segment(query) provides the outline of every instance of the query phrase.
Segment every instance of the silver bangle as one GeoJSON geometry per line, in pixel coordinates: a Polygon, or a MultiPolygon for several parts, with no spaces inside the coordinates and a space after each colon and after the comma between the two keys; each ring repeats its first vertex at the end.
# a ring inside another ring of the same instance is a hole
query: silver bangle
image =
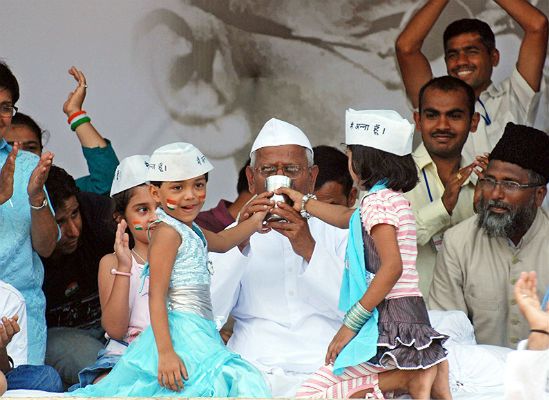
{"type": "Polygon", "coordinates": [[[31,208],[31,209],[36,210],[40,210],[47,206],[48,204],[47,197],[45,197],[44,200],[40,206],[33,206],[29,200],[29,204],[31,208]]]}
{"type": "Polygon", "coordinates": [[[316,195],[309,193],[307,194],[306,194],[302,197],[300,214],[302,218],[308,219],[311,217],[310,213],[306,211],[306,203],[311,199],[317,199],[316,195]]]}

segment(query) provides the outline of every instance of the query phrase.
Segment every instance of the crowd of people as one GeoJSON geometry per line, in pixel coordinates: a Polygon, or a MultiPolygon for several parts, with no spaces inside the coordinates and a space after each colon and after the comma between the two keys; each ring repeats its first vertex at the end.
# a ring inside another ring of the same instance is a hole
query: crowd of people
{"type": "Polygon", "coordinates": [[[541,95],[548,40],[548,18],[526,0],[494,0],[525,32],[512,76],[497,85],[492,82],[492,71],[500,59],[491,27],[476,19],[457,20],[448,26],[442,39],[448,76],[434,77],[421,46],[449,0],[429,0],[411,19],[396,40],[396,56],[408,98],[414,109],[408,119],[391,110],[346,110],[344,126],[346,153],[326,145],[314,146],[299,127],[275,117],[266,122],[257,135],[238,177],[236,200],[221,199],[215,208],[203,212],[209,173],[217,173],[202,152],[189,142],[163,145],[148,155],[134,155],[119,161],[109,141],[95,129],[83,107],[87,86],[85,75],[74,66],[68,71],[77,84],[62,107],[71,130],[77,134],[90,175],[74,180],[44,148],[44,133],[31,116],[18,111],[19,84],[8,65],[0,62],[0,392],[19,389],[64,392],[81,397],[122,396],[378,398],[406,393],[414,399],[452,398],[449,380],[448,344],[452,335],[431,325],[429,310],[461,311],[472,324],[476,343],[538,351],[549,360],[549,272],[544,263],[549,256],[549,217],[542,207],[549,180],[549,134],[533,127],[541,95]],[[291,184],[267,191],[276,174],[285,176],[291,184]],[[413,150],[414,131],[421,135],[421,143],[413,150]]]}

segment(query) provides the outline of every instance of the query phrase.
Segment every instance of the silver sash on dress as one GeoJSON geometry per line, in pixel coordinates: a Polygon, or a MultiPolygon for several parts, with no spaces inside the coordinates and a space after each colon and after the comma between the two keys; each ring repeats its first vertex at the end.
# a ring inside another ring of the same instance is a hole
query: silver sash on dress
{"type": "Polygon", "coordinates": [[[206,319],[213,321],[212,304],[210,294],[210,285],[206,284],[182,286],[175,288],[169,288],[168,293],[168,309],[194,313],[206,319]]]}

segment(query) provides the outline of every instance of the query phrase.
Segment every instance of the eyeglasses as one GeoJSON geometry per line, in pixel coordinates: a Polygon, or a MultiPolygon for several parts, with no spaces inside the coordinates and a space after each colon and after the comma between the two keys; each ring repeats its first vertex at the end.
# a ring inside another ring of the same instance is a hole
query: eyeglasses
{"type": "Polygon", "coordinates": [[[5,104],[1,104],[0,107],[0,115],[6,117],[12,117],[17,113],[18,109],[16,106],[5,104]]]}
{"type": "Polygon", "coordinates": [[[517,182],[513,181],[507,180],[498,181],[492,178],[486,177],[482,178],[480,177],[478,181],[482,188],[483,189],[494,190],[497,185],[500,185],[501,189],[506,192],[516,192],[523,189],[531,188],[543,186],[545,185],[541,184],[533,183],[525,184],[521,184],[517,182]]]}
{"type": "Polygon", "coordinates": [[[262,176],[267,177],[277,174],[280,169],[286,177],[295,178],[299,176],[305,168],[299,165],[282,165],[278,166],[272,165],[264,165],[258,168],[259,171],[262,176]]]}

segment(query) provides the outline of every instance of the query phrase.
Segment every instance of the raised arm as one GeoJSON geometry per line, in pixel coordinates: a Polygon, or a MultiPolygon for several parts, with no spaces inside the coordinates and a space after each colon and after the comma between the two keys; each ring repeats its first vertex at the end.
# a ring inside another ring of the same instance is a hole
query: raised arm
{"type": "Polygon", "coordinates": [[[525,0],[495,0],[520,26],[524,31],[524,35],[521,44],[517,64],[518,71],[534,91],[539,92],[543,76],[543,69],[547,52],[548,36],[548,19],[542,12],[525,0]]]}
{"type": "MultiPolygon", "coordinates": [[[[75,131],[78,139],[81,144],[84,156],[87,162],[90,175],[77,179],[77,185],[83,191],[87,191],[102,194],[108,193],[110,189],[116,168],[119,162],[117,156],[107,140],[104,139],[90,122],[84,122],[76,125],[75,131]]],[[[73,66],[69,70],[69,74],[72,75],[77,82],[77,86],[74,91],[70,92],[66,101],[63,106],[63,110],[69,120],[76,121],[81,117],[85,117],[85,114],[76,115],[82,112],[83,103],[85,99],[87,89],[86,78],[82,72],[73,66]]]]}
{"type": "Polygon", "coordinates": [[[542,310],[537,291],[537,280],[536,271],[530,272],[522,272],[514,287],[514,296],[519,308],[519,309],[528,322],[531,330],[528,340],[528,349],[533,350],[544,350],[549,349],[549,310],[542,310]]]}
{"type": "Polygon", "coordinates": [[[419,107],[419,92],[422,86],[432,78],[432,72],[430,64],[428,60],[421,50],[424,41],[447,4],[449,0],[429,0],[411,19],[396,40],[396,51],[397,59],[406,93],[414,108],[419,107]]]}
{"type": "Polygon", "coordinates": [[[33,249],[42,257],[50,257],[55,248],[58,232],[58,228],[51,210],[46,201],[46,192],[44,186],[54,157],[52,153],[48,152],[42,154],[38,164],[31,175],[27,188],[31,210],[31,237],[33,249]]]}
{"type": "Polygon", "coordinates": [[[129,325],[130,311],[129,304],[130,276],[119,274],[114,275],[110,273],[113,268],[122,273],[131,273],[132,258],[129,246],[129,236],[125,232],[127,225],[123,219],[118,225],[115,243],[115,253],[105,255],[101,260],[99,265],[98,282],[100,300],[102,313],[101,320],[102,325],[109,337],[119,340],[122,340],[127,333],[129,325]]]}
{"type": "Polygon", "coordinates": [[[16,159],[19,148],[19,144],[15,142],[10,153],[0,171],[0,205],[8,201],[13,195],[14,176],[16,159]]]}

